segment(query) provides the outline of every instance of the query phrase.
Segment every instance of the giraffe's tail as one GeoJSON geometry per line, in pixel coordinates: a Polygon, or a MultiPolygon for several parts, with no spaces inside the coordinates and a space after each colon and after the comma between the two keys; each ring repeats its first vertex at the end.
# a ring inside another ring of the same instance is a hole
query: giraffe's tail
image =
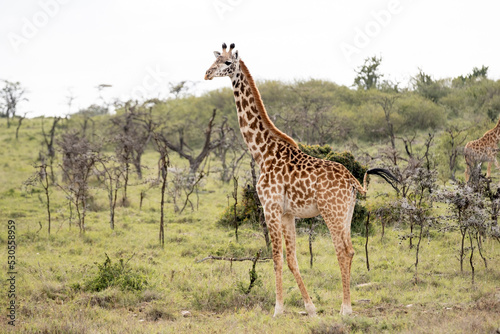
{"type": "Polygon", "coordinates": [[[387,182],[399,193],[399,189],[397,188],[397,184],[400,183],[399,181],[389,170],[381,168],[372,168],[374,169],[370,169],[365,173],[363,183],[363,188],[361,192],[366,195],[367,187],[367,176],[370,174],[377,175],[381,177],[387,182]]]}

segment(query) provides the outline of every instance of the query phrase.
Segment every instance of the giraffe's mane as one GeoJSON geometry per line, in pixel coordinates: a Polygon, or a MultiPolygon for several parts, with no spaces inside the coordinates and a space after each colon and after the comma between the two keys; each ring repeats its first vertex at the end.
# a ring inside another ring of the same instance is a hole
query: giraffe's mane
{"type": "Polygon", "coordinates": [[[260,93],[254,81],[254,80],[244,62],[240,59],[239,61],[240,67],[247,80],[250,87],[252,93],[254,97],[257,108],[265,127],[270,130],[273,135],[279,138],[293,146],[298,148],[297,143],[290,137],[278,129],[273,123],[269,117],[266,110],[260,95],[260,93]]]}
{"type": "Polygon", "coordinates": [[[494,128],[490,129],[491,130],[486,131],[482,137],[483,138],[491,135],[498,131],[498,130],[500,127],[500,118],[494,128]]]}

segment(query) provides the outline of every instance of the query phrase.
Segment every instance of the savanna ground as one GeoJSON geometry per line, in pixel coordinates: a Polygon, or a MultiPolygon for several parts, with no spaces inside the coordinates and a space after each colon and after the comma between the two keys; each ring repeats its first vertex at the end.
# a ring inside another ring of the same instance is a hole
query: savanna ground
{"type": "MultiPolygon", "coordinates": [[[[248,286],[251,262],[197,261],[211,254],[241,257],[252,256],[260,249],[266,249],[260,230],[242,226],[237,243],[233,231],[216,226],[216,222],[227,205],[233,185],[220,183],[214,173],[206,178],[199,193],[199,209],[192,212],[189,208],[181,215],[174,215],[171,202],[167,204],[165,247],[161,247],[158,241],[159,219],[159,188],[151,189],[139,211],[139,186],[129,188],[130,205],[118,208],[115,229],[110,230],[106,198],[99,194],[87,219],[87,231],[81,236],[74,220],[70,226],[68,208],[62,192],[52,188],[52,234],[48,236],[44,198],[41,189],[25,190],[21,184],[36,170],[32,167],[40,147],[39,120],[25,120],[18,142],[14,138],[15,127],[0,126],[0,206],[2,221],[0,234],[1,260],[0,272],[1,288],[1,332],[37,333],[357,333],[375,332],[422,333],[496,333],[500,326],[500,248],[497,241],[486,239],[483,251],[488,261],[488,269],[479,257],[475,256],[475,284],[471,282],[470,268],[467,261],[462,274],[457,258],[459,243],[458,234],[431,233],[425,236],[421,249],[418,282],[414,278],[415,251],[397,237],[403,234],[404,226],[388,226],[382,239],[378,224],[369,241],[370,272],[365,266],[364,236],[354,235],[353,242],[356,252],[353,262],[351,288],[354,313],[349,317],[339,316],[342,294],[339,270],[332,243],[326,231],[320,229],[313,244],[314,266],[309,266],[308,234],[299,231],[297,250],[302,276],[318,310],[318,317],[312,318],[299,314],[304,310],[301,296],[292,275],[284,266],[285,315],[276,319],[272,317],[274,305],[274,280],[273,265],[270,261],[258,263],[256,268],[260,281],[247,296],[240,288],[248,286]],[[103,265],[107,254],[113,263],[129,260],[125,267],[147,281],[142,289],[135,291],[111,287],[95,293],[83,288],[98,275],[98,264],[103,265]],[[7,324],[7,220],[14,220],[16,224],[16,315],[15,328],[7,324]],[[190,311],[190,316],[184,316],[182,311],[190,311]]],[[[380,180],[372,180],[366,204],[382,200],[377,194],[391,191],[380,180]]],[[[151,150],[145,156],[143,164],[150,167],[146,174],[156,175],[157,154],[151,150]]],[[[250,177],[242,172],[240,178],[250,177]]]]}

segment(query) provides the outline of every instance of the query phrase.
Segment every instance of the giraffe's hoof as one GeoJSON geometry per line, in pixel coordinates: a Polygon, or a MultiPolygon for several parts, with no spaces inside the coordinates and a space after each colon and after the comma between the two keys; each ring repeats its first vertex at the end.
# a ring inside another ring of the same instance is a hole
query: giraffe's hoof
{"type": "Polygon", "coordinates": [[[273,317],[277,317],[281,316],[284,312],[284,310],[283,306],[280,306],[276,305],[275,307],[275,311],[273,317]]]}
{"type": "Polygon", "coordinates": [[[340,312],[340,315],[345,316],[352,314],[352,309],[351,305],[346,305],[342,304],[340,312]]]}
{"type": "Polygon", "coordinates": [[[314,304],[310,303],[312,304],[307,304],[306,303],[305,308],[307,312],[310,317],[315,317],[316,315],[316,309],[314,305],[314,304]]]}

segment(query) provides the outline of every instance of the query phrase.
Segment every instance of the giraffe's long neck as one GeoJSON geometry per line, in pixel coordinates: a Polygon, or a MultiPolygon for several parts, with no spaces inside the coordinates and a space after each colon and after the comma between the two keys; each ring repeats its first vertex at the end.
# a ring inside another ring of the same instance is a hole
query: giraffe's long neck
{"type": "Polygon", "coordinates": [[[234,96],[238,114],[238,119],[241,133],[245,141],[252,156],[262,170],[266,158],[273,154],[277,147],[279,142],[297,147],[297,144],[289,137],[276,128],[269,118],[261,99],[260,94],[251,75],[243,61],[239,60],[236,70],[231,78],[232,82],[234,96]]]}
{"type": "Polygon", "coordinates": [[[481,139],[495,145],[500,141],[500,120],[499,120],[494,128],[493,128],[485,133],[481,139]]]}
{"type": "Polygon", "coordinates": [[[500,140],[500,120],[499,120],[496,125],[492,130],[494,133],[494,140],[498,143],[500,140]]]}

